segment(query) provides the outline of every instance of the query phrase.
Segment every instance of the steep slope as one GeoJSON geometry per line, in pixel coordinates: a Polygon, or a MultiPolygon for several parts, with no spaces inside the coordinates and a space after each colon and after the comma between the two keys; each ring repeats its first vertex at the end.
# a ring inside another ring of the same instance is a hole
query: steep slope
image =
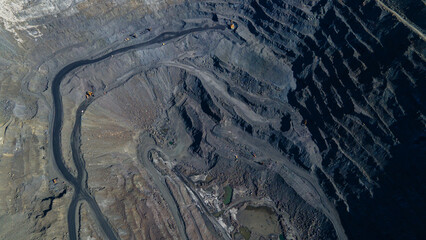
{"type": "Polygon", "coordinates": [[[76,232],[79,237],[106,238],[93,207],[85,201],[78,202],[76,212],[67,212],[76,186],[65,181],[58,170],[51,152],[52,114],[58,108],[52,100],[51,85],[56,74],[70,63],[85,59],[101,59],[78,67],[64,77],[60,89],[64,114],[60,138],[64,163],[70,174],[76,176],[75,154],[81,157],[84,175],[83,184],[118,237],[122,239],[247,239],[421,239],[424,233],[425,162],[426,152],[424,77],[426,73],[424,26],[412,9],[419,4],[413,1],[299,1],[259,0],[230,2],[210,1],[63,1],[15,1],[0,1],[5,6],[1,9],[0,100],[0,178],[2,182],[0,206],[0,238],[25,239],[67,238],[67,217],[76,213],[76,232]],[[74,140],[70,134],[81,115],[81,132],[74,140]],[[11,227],[7,222],[18,222],[22,229],[11,227]],[[93,91],[95,96],[86,99],[86,91],[93,91]]]}

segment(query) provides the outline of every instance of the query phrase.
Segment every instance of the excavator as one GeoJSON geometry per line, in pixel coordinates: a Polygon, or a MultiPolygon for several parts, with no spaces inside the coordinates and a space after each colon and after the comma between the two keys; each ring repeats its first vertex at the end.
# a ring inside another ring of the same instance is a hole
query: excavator
{"type": "Polygon", "coordinates": [[[86,99],[91,98],[89,97],[94,97],[94,95],[92,91],[87,91],[86,94],[86,99]]]}

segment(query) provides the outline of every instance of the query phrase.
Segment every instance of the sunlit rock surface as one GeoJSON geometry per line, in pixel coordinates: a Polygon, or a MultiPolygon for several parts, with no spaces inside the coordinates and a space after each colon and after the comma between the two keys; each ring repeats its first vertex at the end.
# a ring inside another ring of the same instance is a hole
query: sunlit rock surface
{"type": "MultiPolygon", "coordinates": [[[[50,140],[53,103],[50,89],[53,78],[66,64],[85,59],[94,59],[120,48],[146,42],[164,33],[180,33],[192,29],[198,30],[175,38],[142,46],[75,69],[63,79],[61,89],[64,117],[61,135],[61,144],[64,161],[70,172],[76,174],[70,139],[79,105],[91,102],[82,115],[80,142],[87,188],[119,239],[422,239],[424,218],[425,120],[425,32],[421,14],[426,11],[423,2],[414,0],[352,1],[196,1],[53,1],[0,0],[0,239],[68,239],[67,215],[74,189],[60,174],[53,158],[50,140]],[[86,99],[86,91],[93,91],[94,97],[86,99]],[[227,29],[206,29],[221,24],[227,29]]],[[[76,230],[80,239],[106,239],[89,205],[82,200],[77,207],[76,230]]]]}

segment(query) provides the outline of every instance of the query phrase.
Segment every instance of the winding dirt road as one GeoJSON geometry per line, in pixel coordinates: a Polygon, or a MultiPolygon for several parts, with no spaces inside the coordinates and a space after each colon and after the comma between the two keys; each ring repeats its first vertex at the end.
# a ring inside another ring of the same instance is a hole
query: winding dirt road
{"type": "MultiPolygon", "coordinates": [[[[69,238],[73,240],[77,239],[76,218],[76,213],[78,202],[83,200],[87,202],[94,213],[97,222],[105,235],[108,239],[119,239],[118,235],[101,211],[97,203],[87,188],[87,173],[85,169],[85,163],[80,150],[81,118],[84,111],[96,98],[83,101],[77,109],[75,122],[71,136],[71,146],[73,161],[77,170],[77,176],[73,176],[64,162],[61,147],[61,134],[63,119],[63,110],[62,97],[60,91],[60,86],[63,79],[71,72],[80,67],[102,61],[114,55],[145,47],[177,38],[191,33],[210,30],[224,30],[227,26],[219,25],[188,29],[178,32],[165,32],[161,34],[153,39],[148,41],[117,49],[99,57],[92,59],[83,60],[74,62],[64,67],[57,73],[52,82],[51,90],[53,98],[53,116],[49,125],[50,129],[53,155],[55,162],[58,169],[67,182],[73,186],[74,190],[74,194],[68,210],[68,217],[67,215],[68,224],[69,238]]],[[[184,227],[179,226],[181,232],[184,227]]],[[[179,225],[179,219],[176,219],[179,225]]]]}

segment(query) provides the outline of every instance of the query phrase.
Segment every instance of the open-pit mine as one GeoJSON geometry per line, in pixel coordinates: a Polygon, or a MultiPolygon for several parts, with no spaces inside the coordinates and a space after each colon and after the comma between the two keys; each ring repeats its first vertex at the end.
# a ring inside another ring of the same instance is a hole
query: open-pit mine
{"type": "Polygon", "coordinates": [[[232,239],[245,240],[424,239],[426,218],[426,37],[426,6],[424,0],[244,0],[237,1],[195,0],[0,0],[0,240],[67,239],[160,239],[207,240],[232,239]]]}

